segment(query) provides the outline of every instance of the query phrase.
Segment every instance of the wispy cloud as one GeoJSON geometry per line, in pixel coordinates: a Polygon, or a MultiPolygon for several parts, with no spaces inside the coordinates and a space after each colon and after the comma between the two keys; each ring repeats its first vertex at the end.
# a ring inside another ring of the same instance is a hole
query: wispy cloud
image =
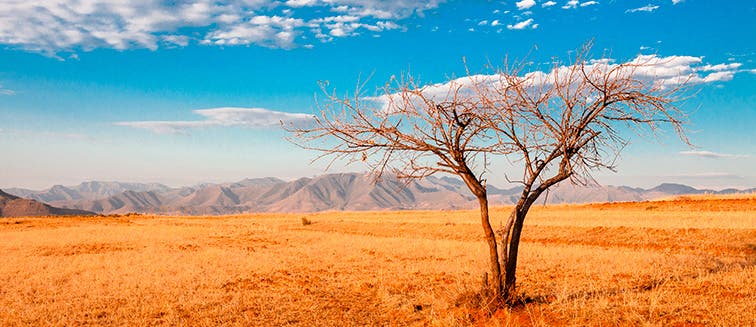
{"type": "Polygon", "coordinates": [[[706,71],[727,71],[734,70],[738,68],[743,65],[740,63],[731,63],[727,64],[707,65],[706,65],[700,68],[701,70],[706,71]]]}
{"type": "MultiPolygon", "coordinates": [[[[579,7],[585,7],[599,4],[599,2],[597,1],[586,1],[581,3],[579,0],[569,0],[560,8],[565,9],[575,9],[579,7]]],[[[549,6],[557,4],[555,2],[551,1],[549,1],[549,6]]],[[[544,3],[543,7],[547,7],[544,3]]]]}
{"type": "Polygon", "coordinates": [[[258,128],[275,127],[282,123],[299,125],[312,123],[315,117],[311,114],[297,113],[293,113],[274,111],[262,108],[246,108],[225,107],[219,108],[196,110],[192,111],[201,116],[203,116],[204,120],[188,121],[136,121],[116,122],[115,125],[120,126],[124,126],[149,130],[155,133],[164,134],[187,134],[188,130],[201,128],[234,126],[252,128],[258,128]]]}
{"type": "MultiPolygon", "coordinates": [[[[524,21],[517,23],[513,25],[511,24],[507,25],[507,29],[514,30],[521,30],[526,28],[532,24],[534,20],[535,19],[531,18],[524,21]]],[[[535,24],[533,28],[534,28],[538,27],[535,24]]]]}
{"type": "Polygon", "coordinates": [[[549,1],[545,2],[540,6],[544,8],[553,6],[557,4],[556,2],[552,1],[549,1]]]}
{"type": "Polygon", "coordinates": [[[680,3],[684,1],[685,0],[672,0],[673,5],[679,4],[680,3]]]}
{"type": "Polygon", "coordinates": [[[697,150],[691,150],[689,151],[681,151],[680,154],[688,156],[693,156],[698,157],[718,159],[725,158],[748,158],[751,156],[740,154],[730,154],[713,152],[709,151],[697,150]]]}
{"type": "Polygon", "coordinates": [[[657,5],[653,5],[649,4],[647,5],[642,7],[631,9],[626,10],[626,13],[645,12],[652,12],[659,8],[659,6],[657,5]]]}
{"type": "Polygon", "coordinates": [[[28,50],[55,54],[59,52],[109,48],[122,50],[133,48],[157,49],[162,46],[185,46],[193,42],[223,46],[252,44],[277,48],[289,48],[297,46],[301,41],[314,39],[327,42],[337,37],[348,37],[363,32],[374,33],[401,28],[400,21],[422,11],[435,8],[445,0],[400,0],[389,1],[367,0],[292,0],[283,2],[274,0],[233,0],[220,2],[211,0],[161,1],[123,1],[101,0],[73,1],[33,1],[11,0],[0,2],[0,43],[28,50]]]}
{"type": "Polygon", "coordinates": [[[5,88],[1,85],[0,86],[0,95],[15,95],[16,93],[15,91],[5,88]]]}

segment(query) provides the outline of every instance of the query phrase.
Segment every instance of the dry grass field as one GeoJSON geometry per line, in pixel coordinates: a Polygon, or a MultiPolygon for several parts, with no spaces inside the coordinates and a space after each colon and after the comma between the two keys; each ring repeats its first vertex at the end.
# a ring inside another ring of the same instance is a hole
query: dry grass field
{"type": "MultiPolygon", "coordinates": [[[[474,296],[488,263],[477,211],[337,212],[317,214],[269,214],[211,217],[131,216],[86,218],[0,218],[0,326],[29,325],[130,325],[361,326],[366,325],[477,326],[628,326],[755,326],[756,316],[756,195],[716,197],[689,197],[653,202],[535,207],[526,222],[518,272],[519,291],[530,303],[514,309],[489,312],[476,306],[474,296]]],[[[508,215],[508,207],[493,209],[494,219],[508,215]]]]}

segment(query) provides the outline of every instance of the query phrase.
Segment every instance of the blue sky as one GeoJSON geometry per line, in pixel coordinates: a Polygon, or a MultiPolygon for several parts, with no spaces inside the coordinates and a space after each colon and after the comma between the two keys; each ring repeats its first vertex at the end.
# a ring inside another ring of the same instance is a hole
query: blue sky
{"type": "MultiPolygon", "coordinates": [[[[285,141],[276,123],[281,119],[294,120],[317,111],[318,81],[327,80],[336,90],[351,91],[359,79],[372,76],[368,88],[380,86],[393,75],[408,72],[428,83],[444,82],[447,78],[464,75],[463,57],[473,72],[507,57],[533,61],[532,70],[546,69],[552,58],[567,60],[570,52],[593,39],[593,53],[623,62],[644,54],[673,59],[676,69],[699,78],[696,95],[681,105],[690,115],[690,137],[696,148],[689,148],[669,134],[653,138],[633,138],[619,160],[618,173],[597,172],[599,182],[647,187],[663,182],[678,182],[700,187],[756,187],[756,148],[754,144],[756,111],[756,1],[657,0],[639,1],[505,1],[241,0],[222,2],[203,0],[169,1],[72,0],[44,1],[5,0],[0,5],[0,188],[15,186],[41,189],[56,184],[75,184],[87,180],[119,180],[186,185],[204,181],[227,182],[249,177],[277,176],[286,179],[323,174],[326,162],[310,163],[315,154],[301,150],[285,141]]],[[[507,188],[503,174],[490,174],[490,182],[507,188]]],[[[361,170],[337,165],[329,172],[361,170]]],[[[493,167],[505,172],[511,169],[501,162],[493,167]]]]}

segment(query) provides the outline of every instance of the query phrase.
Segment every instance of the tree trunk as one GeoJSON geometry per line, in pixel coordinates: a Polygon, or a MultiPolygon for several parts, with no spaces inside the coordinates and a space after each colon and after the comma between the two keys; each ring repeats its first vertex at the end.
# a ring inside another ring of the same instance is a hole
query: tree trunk
{"type": "Polygon", "coordinates": [[[500,270],[505,273],[506,270],[506,265],[508,257],[508,246],[511,233],[514,223],[516,216],[516,210],[513,210],[507,220],[506,224],[502,226],[498,232],[499,234],[499,249],[500,270]]]}
{"type": "Polygon", "coordinates": [[[490,276],[494,295],[496,299],[503,299],[503,292],[502,281],[497,248],[497,244],[494,232],[489,221],[489,216],[487,195],[485,193],[477,196],[480,207],[481,221],[484,231],[485,238],[489,248],[490,270],[490,276]]]}
{"type": "Polygon", "coordinates": [[[504,269],[505,269],[504,275],[505,279],[503,287],[503,299],[508,303],[512,304],[515,300],[516,272],[519,244],[525,216],[526,212],[522,212],[521,208],[517,207],[514,209],[515,219],[512,228],[508,246],[508,252],[504,261],[505,265],[504,269]]]}
{"type": "Polygon", "coordinates": [[[565,179],[569,174],[548,185],[544,188],[540,187],[532,193],[526,192],[517,203],[513,211],[514,221],[511,230],[507,233],[511,233],[508,245],[507,254],[502,258],[504,266],[503,298],[507,303],[511,304],[515,303],[516,273],[518,254],[520,239],[526,216],[530,208],[544,190],[554,184],[565,179]]]}

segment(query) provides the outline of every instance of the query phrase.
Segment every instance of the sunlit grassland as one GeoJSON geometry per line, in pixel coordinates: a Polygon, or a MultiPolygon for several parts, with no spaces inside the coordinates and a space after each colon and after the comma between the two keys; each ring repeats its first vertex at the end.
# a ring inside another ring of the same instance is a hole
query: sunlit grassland
{"type": "MultiPolygon", "coordinates": [[[[532,209],[523,234],[518,272],[519,290],[529,303],[515,309],[492,312],[476,306],[470,295],[479,289],[488,258],[477,211],[330,212],[315,214],[265,214],[213,217],[128,216],[87,218],[0,218],[0,325],[291,325],[314,326],[373,325],[632,325],[743,326],[756,325],[756,201],[755,195],[716,197],[687,197],[675,200],[609,204],[539,206],[532,209]],[[302,217],[313,223],[303,226],[302,217]]],[[[494,224],[508,215],[508,207],[493,209],[494,224]]]]}

